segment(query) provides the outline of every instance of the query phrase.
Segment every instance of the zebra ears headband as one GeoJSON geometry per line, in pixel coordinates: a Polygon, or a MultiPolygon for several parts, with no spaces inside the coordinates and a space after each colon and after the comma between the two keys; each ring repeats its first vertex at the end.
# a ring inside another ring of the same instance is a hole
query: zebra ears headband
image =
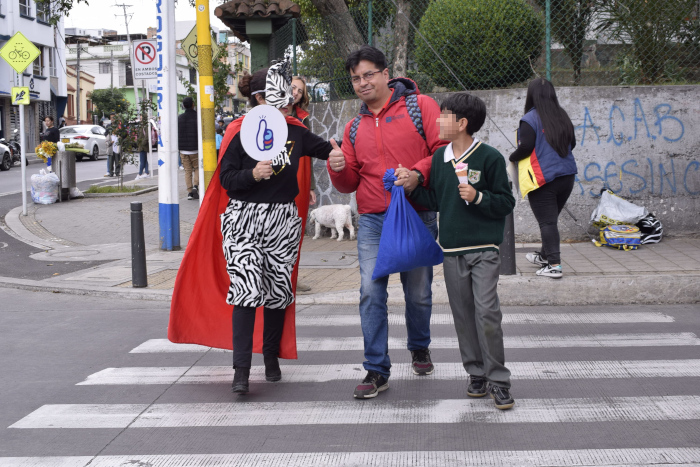
{"type": "Polygon", "coordinates": [[[269,68],[267,75],[266,86],[264,91],[265,95],[266,104],[270,105],[277,108],[281,108],[293,104],[293,98],[291,88],[292,77],[291,70],[291,64],[288,58],[272,64],[269,68]]]}

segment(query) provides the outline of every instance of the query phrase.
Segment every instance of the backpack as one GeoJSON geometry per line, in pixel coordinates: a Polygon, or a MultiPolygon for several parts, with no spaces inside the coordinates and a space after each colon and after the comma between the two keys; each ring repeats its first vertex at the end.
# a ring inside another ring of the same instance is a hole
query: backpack
{"type": "Polygon", "coordinates": [[[641,233],[639,228],[633,225],[610,225],[600,228],[600,241],[596,241],[595,245],[599,247],[603,245],[613,248],[628,251],[638,249],[641,244],[641,233]]]}
{"type": "MultiPolygon", "coordinates": [[[[418,132],[425,141],[426,137],[423,126],[421,109],[418,104],[417,94],[410,94],[405,97],[405,103],[407,107],[409,115],[418,132]]],[[[354,146],[358,128],[361,120],[361,115],[357,115],[351,125],[349,136],[351,144],[354,146]]]]}

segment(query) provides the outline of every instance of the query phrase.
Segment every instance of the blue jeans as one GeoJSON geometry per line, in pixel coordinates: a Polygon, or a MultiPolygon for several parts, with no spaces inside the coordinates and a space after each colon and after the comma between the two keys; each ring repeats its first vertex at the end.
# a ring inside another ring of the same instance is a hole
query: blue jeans
{"type": "MultiPolygon", "coordinates": [[[[364,342],[365,358],[364,369],[378,372],[386,377],[390,375],[391,362],[388,353],[388,326],[387,293],[388,276],[372,281],[372,276],[378,253],[381,234],[385,213],[379,214],[361,214],[357,237],[361,279],[360,300],[359,308],[364,342]]],[[[406,302],[405,314],[408,338],[407,347],[410,351],[428,348],[430,343],[430,323],[432,308],[432,293],[433,267],[421,267],[400,274],[406,302]]],[[[437,217],[434,211],[419,211],[419,215],[433,236],[437,239],[437,217]]]]}
{"type": "Polygon", "coordinates": [[[140,157],[139,176],[140,174],[141,176],[145,169],[145,174],[149,175],[148,158],[148,153],[145,151],[140,151],[140,157]]]}

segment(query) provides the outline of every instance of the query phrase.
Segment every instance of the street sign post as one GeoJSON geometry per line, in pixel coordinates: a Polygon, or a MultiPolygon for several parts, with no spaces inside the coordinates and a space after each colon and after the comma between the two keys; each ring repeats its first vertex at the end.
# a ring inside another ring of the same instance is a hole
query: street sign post
{"type": "MultiPolygon", "coordinates": [[[[181,43],[181,47],[193,67],[199,71],[197,39],[197,27],[196,24],[186,37],[181,43]]],[[[212,58],[214,59],[218,57],[222,50],[215,41],[211,40],[212,58]]]]}
{"type": "MultiPolygon", "coordinates": [[[[21,86],[24,83],[23,72],[42,52],[20,32],[16,32],[6,43],[0,50],[0,56],[19,74],[21,86]]],[[[26,181],[26,160],[27,148],[25,144],[25,117],[24,106],[29,103],[29,88],[22,86],[12,89],[12,98],[13,104],[17,96],[21,98],[18,102],[20,113],[20,136],[21,158],[21,177],[23,216],[27,216],[26,181]],[[21,89],[16,96],[15,89],[21,89]],[[22,92],[26,93],[21,96],[22,92]]]]}
{"type": "Polygon", "coordinates": [[[134,79],[157,79],[157,73],[158,69],[156,57],[157,57],[157,40],[154,39],[150,40],[143,40],[133,41],[133,51],[134,55],[133,59],[134,67],[134,79]]]}

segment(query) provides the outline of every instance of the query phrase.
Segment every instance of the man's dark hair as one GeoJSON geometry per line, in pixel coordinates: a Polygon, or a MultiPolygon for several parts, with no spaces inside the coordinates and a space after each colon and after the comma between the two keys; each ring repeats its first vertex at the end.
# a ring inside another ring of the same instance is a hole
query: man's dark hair
{"type": "Polygon", "coordinates": [[[457,121],[465,117],[468,121],[466,131],[470,136],[480,130],[485,121],[486,115],[486,107],[484,102],[476,96],[466,93],[455,93],[443,101],[440,107],[440,111],[448,110],[455,114],[457,121]]]}
{"type": "Polygon", "coordinates": [[[193,99],[190,97],[188,96],[184,98],[182,102],[184,108],[189,109],[191,109],[193,106],[193,99]]]}
{"type": "Polygon", "coordinates": [[[367,45],[363,45],[357,50],[351,53],[346,59],[345,66],[346,71],[350,73],[359,63],[361,61],[365,60],[371,62],[381,71],[387,68],[386,57],[379,49],[367,45]]]}
{"type": "Polygon", "coordinates": [[[47,116],[46,115],[45,119],[47,118],[52,122],[54,122],[54,120],[53,116],[49,116],[51,115],[47,116]]]}

